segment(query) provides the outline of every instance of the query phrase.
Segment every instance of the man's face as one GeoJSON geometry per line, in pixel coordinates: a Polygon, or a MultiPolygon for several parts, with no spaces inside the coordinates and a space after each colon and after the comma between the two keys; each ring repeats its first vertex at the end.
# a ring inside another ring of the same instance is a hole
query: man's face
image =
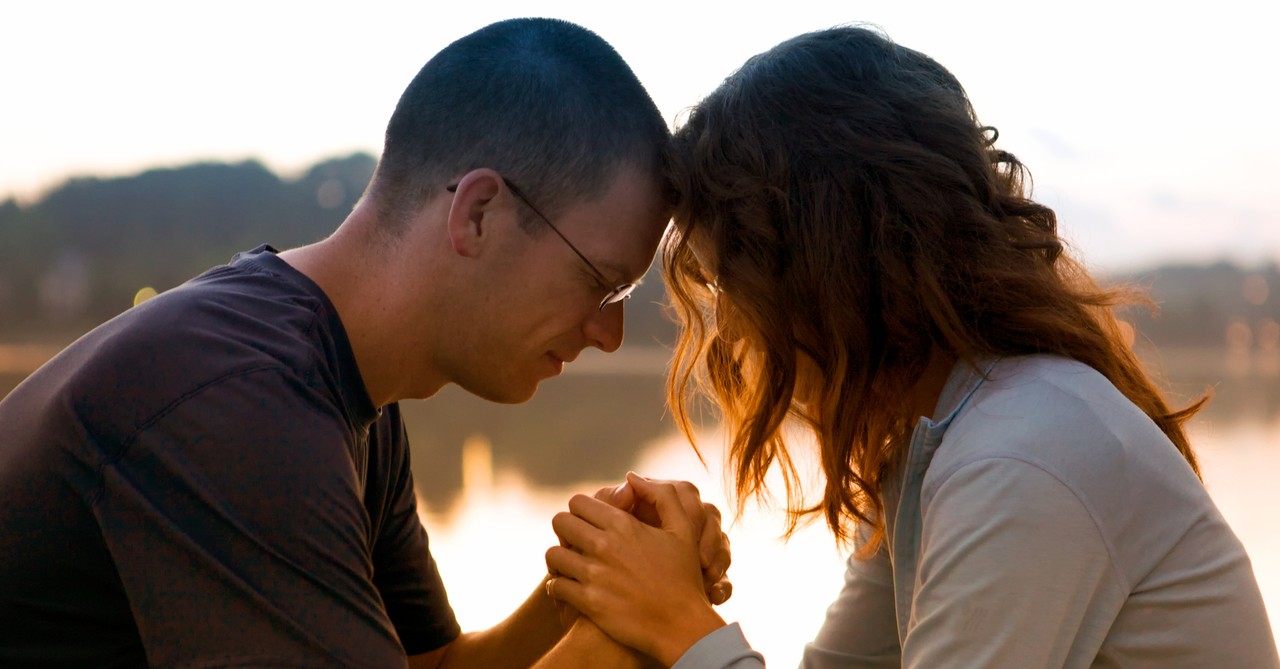
{"type": "MultiPolygon", "coordinates": [[[[623,336],[623,301],[598,308],[602,299],[618,285],[638,281],[648,269],[670,214],[654,178],[624,167],[602,196],[592,201],[577,202],[550,214],[550,221],[563,239],[539,220],[532,223],[543,228],[532,235],[516,229],[508,252],[499,255],[490,267],[493,279],[480,295],[470,339],[451,374],[451,380],[476,395],[498,402],[515,403],[531,399],[540,381],[560,373],[564,364],[572,361],[589,345],[610,353],[620,346],[623,336]],[[604,276],[602,281],[591,266],[604,276]]],[[[514,208],[533,216],[518,198],[512,198],[514,208]]],[[[538,193],[524,193],[537,208],[538,193]]]]}

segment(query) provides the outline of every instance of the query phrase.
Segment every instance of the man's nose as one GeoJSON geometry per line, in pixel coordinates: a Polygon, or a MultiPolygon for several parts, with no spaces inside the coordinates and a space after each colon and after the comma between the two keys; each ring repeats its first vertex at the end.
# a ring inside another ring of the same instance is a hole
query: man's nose
{"type": "Polygon", "coordinates": [[[593,311],[584,325],[584,332],[588,340],[589,344],[605,352],[614,352],[621,346],[624,334],[624,300],[617,303],[606,305],[604,309],[593,311]]]}

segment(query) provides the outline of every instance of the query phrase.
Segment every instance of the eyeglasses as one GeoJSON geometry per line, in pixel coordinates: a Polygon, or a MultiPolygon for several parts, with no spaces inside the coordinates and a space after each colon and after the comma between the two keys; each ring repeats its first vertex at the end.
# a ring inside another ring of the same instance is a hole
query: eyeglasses
{"type": "MultiPolygon", "coordinates": [[[[558,228],[532,204],[529,198],[513,183],[503,176],[503,181],[507,188],[518,198],[541,220],[583,261],[594,274],[602,286],[609,286],[609,281],[605,275],[578,250],[558,228]]],[[[609,290],[599,304],[599,310],[603,310],[607,306],[630,298],[637,285],[636,283],[623,283],[609,290]]],[[[456,192],[458,184],[453,184],[446,187],[448,192],[456,192]]]]}

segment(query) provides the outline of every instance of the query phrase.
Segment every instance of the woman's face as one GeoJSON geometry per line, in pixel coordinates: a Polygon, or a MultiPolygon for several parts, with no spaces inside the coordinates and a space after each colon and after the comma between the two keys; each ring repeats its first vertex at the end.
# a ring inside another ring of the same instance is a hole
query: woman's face
{"type": "Polygon", "coordinates": [[[718,290],[717,276],[718,277],[712,244],[706,239],[706,235],[694,233],[686,239],[686,244],[693,256],[702,274],[702,279],[714,290],[718,290]]]}
{"type": "MultiPolygon", "coordinates": [[[[703,235],[694,234],[687,241],[687,245],[698,265],[702,275],[700,279],[712,289],[715,301],[716,329],[720,337],[737,340],[742,338],[743,333],[738,330],[741,326],[734,323],[731,317],[733,310],[733,295],[721,291],[717,280],[718,276],[712,246],[703,235]]],[[[823,378],[820,367],[810,356],[798,350],[795,355],[796,379],[792,400],[800,405],[807,407],[820,400],[823,385],[823,378]]]]}
{"type": "Polygon", "coordinates": [[[732,301],[733,296],[723,292],[719,284],[717,265],[711,247],[703,235],[695,235],[688,240],[688,247],[696,262],[698,275],[692,278],[707,287],[711,295],[714,330],[719,338],[728,341],[738,342],[743,338],[740,324],[736,322],[733,316],[735,310],[732,301]]]}

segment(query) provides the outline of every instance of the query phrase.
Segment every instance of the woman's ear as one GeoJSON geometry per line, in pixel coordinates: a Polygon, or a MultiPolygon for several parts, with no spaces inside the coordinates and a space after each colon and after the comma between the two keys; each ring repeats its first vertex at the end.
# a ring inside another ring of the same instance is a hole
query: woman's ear
{"type": "Polygon", "coordinates": [[[466,257],[474,257],[481,252],[490,235],[489,225],[497,212],[494,199],[502,191],[502,177],[492,169],[482,168],[466,173],[452,190],[453,198],[447,220],[447,231],[453,252],[466,257]]]}

